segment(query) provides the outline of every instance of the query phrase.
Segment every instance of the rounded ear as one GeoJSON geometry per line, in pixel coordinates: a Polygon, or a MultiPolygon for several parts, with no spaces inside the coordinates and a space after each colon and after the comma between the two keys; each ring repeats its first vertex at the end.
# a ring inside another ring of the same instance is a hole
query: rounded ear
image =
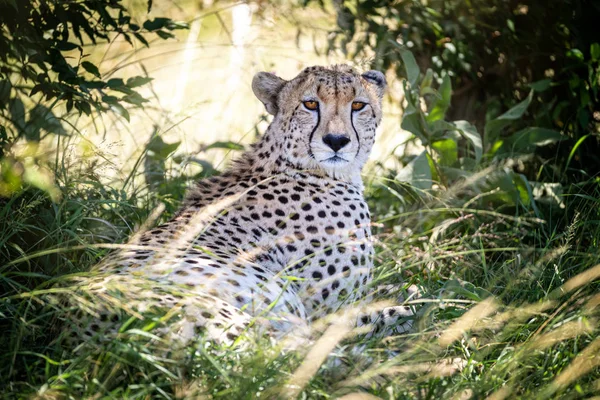
{"type": "Polygon", "coordinates": [[[270,114],[274,115],[278,112],[277,99],[279,93],[285,84],[287,82],[272,73],[264,72],[259,72],[254,77],[252,83],[252,89],[257,98],[265,105],[266,109],[270,114]]]}
{"type": "Polygon", "coordinates": [[[387,82],[385,76],[382,72],[374,70],[370,70],[362,74],[362,78],[366,80],[370,84],[372,84],[375,88],[380,99],[382,98],[387,86],[387,82]]]}

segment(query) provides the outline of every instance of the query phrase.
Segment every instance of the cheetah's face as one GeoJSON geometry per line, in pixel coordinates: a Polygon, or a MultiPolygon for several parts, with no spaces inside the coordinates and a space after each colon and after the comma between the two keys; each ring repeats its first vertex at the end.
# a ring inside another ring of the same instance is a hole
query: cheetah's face
{"type": "Polygon", "coordinates": [[[381,100],[386,84],[384,75],[377,71],[370,71],[361,75],[344,65],[330,68],[312,67],[306,69],[292,81],[285,81],[270,73],[258,73],[254,79],[253,88],[258,97],[275,116],[273,123],[278,128],[275,132],[277,142],[282,145],[278,148],[283,159],[300,169],[319,169],[335,178],[353,177],[359,174],[368,157],[374,142],[376,129],[381,119],[381,100]]]}

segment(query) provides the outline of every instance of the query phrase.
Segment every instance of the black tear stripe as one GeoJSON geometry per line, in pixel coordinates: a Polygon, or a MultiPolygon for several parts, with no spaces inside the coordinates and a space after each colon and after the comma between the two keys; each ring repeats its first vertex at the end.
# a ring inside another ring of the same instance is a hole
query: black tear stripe
{"type": "Polygon", "coordinates": [[[359,153],[361,148],[361,144],[358,133],[354,125],[354,119],[353,121],[354,112],[351,111],[351,124],[356,136],[358,146],[357,151],[355,157],[357,157],[359,153]]]}
{"type": "Polygon", "coordinates": [[[308,150],[309,148],[309,156],[314,159],[315,159],[314,154],[313,154],[311,145],[313,137],[320,123],[320,106],[318,102],[317,105],[317,110],[316,108],[317,114],[317,122],[311,133],[309,137],[308,150]]]}

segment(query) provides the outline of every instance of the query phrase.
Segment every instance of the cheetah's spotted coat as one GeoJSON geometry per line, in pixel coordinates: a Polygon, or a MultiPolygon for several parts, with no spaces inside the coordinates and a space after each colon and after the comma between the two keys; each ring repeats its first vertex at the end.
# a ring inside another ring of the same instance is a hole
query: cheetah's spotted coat
{"type": "MultiPolygon", "coordinates": [[[[383,74],[374,70],[360,75],[348,66],[309,67],[292,80],[286,81],[270,73],[259,73],[254,78],[253,91],[275,117],[263,137],[222,175],[200,181],[188,196],[177,215],[169,222],[147,232],[131,242],[129,248],[108,258],[98,269],[107,273],[107,280],[121,279],[127,291],[135,293],[130,306],[139,312],[155,303],[166,308],[181,307],[184,322],[178,327],[180,336],[192,337],[200,331],[207,331],[212,338],[227,342],[236,338],[256,316],[265,321],[264,325],[269,332],[281,333],[307,326],[307,322],[343,307],[366,295],[373,256],[369,211],[362,194],[363,188],[360,173],[374,142],[376,129],[381,119],[381,100],[386,84],[383,74]],[[165,285],[178,288],[179,295],[164,290],[165,285]],[[140,284],[139,279],[151,285],[140,284]]],[[[390,308],[385,316],[389,318],[401,314],[390,308]]],[[[371,322],[372,316],[364,316],[362,322],[371,322]]]]}

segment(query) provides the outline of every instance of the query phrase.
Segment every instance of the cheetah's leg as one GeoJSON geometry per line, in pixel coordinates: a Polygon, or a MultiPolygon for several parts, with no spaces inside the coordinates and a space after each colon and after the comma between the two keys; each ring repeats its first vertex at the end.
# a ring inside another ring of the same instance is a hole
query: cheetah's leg
{"type": "MultiPolygon", "coordinates": [[[[372,330],[366,335],[369,337],[375,334],[379,335],[388,336],[409,332],[412,328],[416,312],[407,302],[420,297],[418,288],[414,285],[412,285],[406,289],[406,295],[399,294],[397,302],[402,305],[386,307],[382,309],[363,313],[359,316],[357,324],[359,327],[364,326],[371,326],[372,330]]],[[[392,294],[399,291],[397,286],[388,285],[377,289],[381,291],[392,294]]]]}
{"type": "MultiPolygon", "coordinates": [[[[155,335],[175,348],[182,347],[200,338],[213,341],[220,345],[230,346],[239,344],[238,337],[250,336],[255,337],[267,336],[277,339],[292,331],[296,339],[310,336],[303,308],[297,311],[298,315],[289,312],[287,307],[275,307],[253,312],[255,307],[240,306],[214,295],[186,286],[163,280],[153,280],[146,277],[113,274],[80,281],[73,286],[72,300],[67,299],[73,312],[65,318],[69,321],[69,329],[71,336],[66,338],[66,344],[72,347],[82,344],[90,344],[111,341],[119,337],[124,338],[141,329],[147,331],[149,324],[156,326],[149,331],[149,336],[155,335]]],[[[296,294],[286,289],[284,297],[288,304],[292,302],[296,294]]]]}

